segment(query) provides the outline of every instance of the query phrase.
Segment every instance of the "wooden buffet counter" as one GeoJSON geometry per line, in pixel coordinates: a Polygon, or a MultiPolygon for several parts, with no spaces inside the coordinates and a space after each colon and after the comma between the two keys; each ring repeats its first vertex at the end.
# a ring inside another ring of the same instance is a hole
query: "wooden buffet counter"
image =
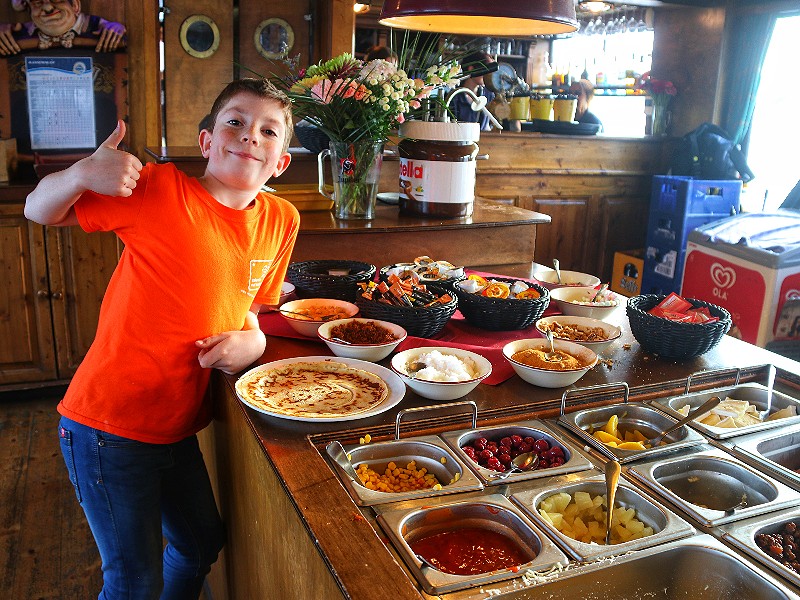
{"type": "MultiPolygon", "coordinates": [[[[431,597],[424,594],[370,523],[371,509],[357,507],[318,450],[333,439],[350,445],[369,432],[375,442],[394,437],[396,415],[401,409],[436,404],[409,391],[398,406],[378,416],[336,424],[311,424],[268,417],[243,406],[233,392],[234,377],[215,377],[212,388],[217,418],[200,436],[228,532],[228,544],[209,579],[214,599],[274,598],[312,600],[346,598],[357,600],[418,600],[431,597]]],[[[600,363],[578,382],[579,387],[624,381],[630,385],[632,401],[681,393],[687,376],[697,372],[733,367],[742,368],[742,381],[765,381],[764,363],[778,366],[778,388],[796,397],[800,392],[800,364],[728,336],[714,349],[700,357],[684,362],[664,361],[640,349],[623,322],[624,337],[602,354],[614,361],[610,368],[600,363]]],[[[534,418],[551,418],[558,415],[562,389],[535,388],[515,376],[496,386],[480,385],[464,399],[477,403],[479,427],[534,418]]],[[[401,437],[469,428],[471,415],[443,411],[425,412],[424,423],[410,414],[402,421],[401,437]]],[[[314,341],[269,337],[266,351],[259,363],[297,356],[328,355],[327,347],[314,341]]],[[[693,379],[692,389],[733,384],[732,371],[693,379]]],[[[621,402],[614,392],[601,392],[592,402],[621,402]]]]}

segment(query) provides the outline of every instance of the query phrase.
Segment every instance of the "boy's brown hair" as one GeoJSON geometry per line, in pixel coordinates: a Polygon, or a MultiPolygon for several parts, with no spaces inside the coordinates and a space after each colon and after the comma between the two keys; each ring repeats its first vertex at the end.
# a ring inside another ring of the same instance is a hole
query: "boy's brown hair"
{"type": "Polygon", "coordinates": [[[283,143],[283,152],[287,152],[293,133],[293,125],[291,105],[289,98],[266,79],[256,78],[242,78],[231,82],[221,91],[214,102],[210,113],[204,122],[208,119],[208,131],[212,132],[219,114],[230,99],[241,93],[250,93],[262,98],[275,100],[281,106],[285,124],[285,137],[283,143]]]}

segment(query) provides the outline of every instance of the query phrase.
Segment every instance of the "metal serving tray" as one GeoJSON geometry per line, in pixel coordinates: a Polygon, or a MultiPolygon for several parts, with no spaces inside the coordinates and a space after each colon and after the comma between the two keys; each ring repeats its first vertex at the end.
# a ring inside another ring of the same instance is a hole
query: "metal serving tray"
{"type": "Polygon", "coordinates": [[[770,477],[755,470],[724,451],[707,445],[679,455],[630,465],[627,471],[630,476],[638,480],[684,512],[702,526],[711,527],[800,504],[800,494],[770,477]],[[725,510],[739,503],[743,499],[747,499],[748,505],[734,510],[725,510]]]}
{"type": "Polygon", "coordinates": [[[616,557],[610,562],[603,561],[563,571],[552,582],[521,590],[502,596],[503,600],[560,599],[644,600],[649,598],[707,600],[797,600],[798,596],[785,582],[709,535],[698,535],[616,557]]]}
{"type": "Polygon", "coordinates": [[[613,414],[618,416],[620,428],[636,429],[650,439],[677,422],[676,420],[653,408],[639,403],[624,403],[581,410],[559,416],[558,423],[576,434],[606,457],[624,463],[662,455],[701,444],[705,441],[702,436],[688,427],[683,427],[665,437],[665,444],[643,450],[626,450],[608,446],[592,435],[589,431],[601,429],[613,414]]]}
{"type": "MultiPolygon", "coordinates": [[[[684,416],[676,411],[689,403],[691,409],[699,406],[713,396],[718,396],[723,399],[730,397],[740,400],[745,400],[757,406],[762,411],[766,409],[770,387],[755,383],[746,383],[668,398],[664,398],[648,401],[651,405],[678,419],[684,416]]],[[[773,390],[770,408],[770,414],[789,406],[797,407],[799,416],[767,421],[752,425],[738,428],[723,428],[710,426],[695,422],[689,425],[712,439],[724,439],[747,434],[768,429],[772,429],[800,423],[800,401],[790,396],[773,390]]]]}
{"type": "Polygon", "coordinates": [[[443,433],[441,436],[459,457],[477,476],[484,485],[508,484],[520,481],[560,475],[592,469],[593,465],[577,448],[555,432],[543,422],[538,420],[530,420],[497,427],[475,428],[443,433]],[[480,437],[485,437],[490,440],[498,440],[515,434],[524,437],[530,436],[536,439],[545,439],[551,446],[558,444],[564,452],[565,461],[563,465],[512,474],[502,479],[497,478],[504,474],[481,466],[466,455],[461,448],[480,437]]]}
{"type": "Polygon", "coordinates": [[[427,489],[393,493],[370,490],[359,481],[355,481],[345,471],[342,465],[329,455],[329,459],[356,504],[370,506],[376,504],[483,489],[482,484],[475,476],[438,436],[422,436],[411,438],[344,447],[350,458],[351,463],[356,470],[360,464],[365,463],[381,474],[389,462],[394,462],[399,466],[404,467],[413,460],[416,464],[417,469],[425,467],[429,473],[433,473],[442,485],[441,490],[427,489]]]}
{"type": "Polygon", "coordinates": [[[521,511],[501,494],[487,494],[467,499],[437,498],[431,501],[404,503],[403,508],[376,507],[378,514],[377,520],[423,589],[430,594],[440,594],[461,589],[484,585],[521,576],[527,569],[542,570],[551,568],[557,564],[566,565],[569,560],[521,511]],[[530,555],[531,561],[512,569],[504,569],[473,575],[454,575],[423,565],[410,545],[422,537],[466,527],[475,527],[501,533],[512,539],[530,555]]]}
{"type": "Polygon", "coordinates": [[[800,491],[800,434],[800,424],[792,427],[764,431],[753,434],[719,442],[726,450],[746,463],[760,469],[796,490],[800,491]]]}
{"type": "Polygon", "coordinates": [[[545,499],[557,493],[562,492],[573,495],[577,492],[587,492],[592,495],[606,495],[605,478],[601,475],[581,474],[578,480],[570,482],[554,481],[537,482],[538,486],[510,494],[510,499],[524,510],[541,528],[545,530],[570,557],[581,562],[588,562],[652,546],[669,541],[693,535],[696,531],[690,524],[670,510],[644,495],[630,483],[624,479],[620,479],[614,506],[636,509],[636,518],[654,529],[653,535],[617,544],[608,545],[582,542],[564,535],[546,521],[539,513],[539,505],[545,499]]]}
{"type": "Polygon", "coordinates": [[[720,528],[723,533],[722,538],[737,549],[744,552],[760,563],[766,566],[786,579],[796,586],[800,586],[800,574],[785,566],[760,549],[755,540],[757,535],[763,533],[769,534],[781,531],[784,525],[791,521],[800,524],[800,510],[795,508],[777,512],[766,517],[760,517],[737,522],[720,528]]]}

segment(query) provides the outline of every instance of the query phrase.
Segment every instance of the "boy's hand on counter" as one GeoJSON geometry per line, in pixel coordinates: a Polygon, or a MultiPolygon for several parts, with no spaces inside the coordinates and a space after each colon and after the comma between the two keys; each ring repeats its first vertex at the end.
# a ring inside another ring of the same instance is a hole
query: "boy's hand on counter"
{"type": "Polygon", "coordinates": [[[248,312],[244,328],[239,331],[230,331],[210,336],[196,342],[196,346],[201,349],[198,355],[198,361],[203,368],[216,368],[228,374],[234,374],[242,370],[251,364],[263,354],[266,346],[266,338],[258,325],[258,320],[253,312],[248,312]]]}

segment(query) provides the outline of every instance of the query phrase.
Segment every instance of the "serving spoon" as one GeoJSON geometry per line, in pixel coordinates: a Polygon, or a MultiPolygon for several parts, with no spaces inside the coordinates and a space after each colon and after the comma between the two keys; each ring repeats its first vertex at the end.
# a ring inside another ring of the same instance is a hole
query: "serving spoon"
{"type": "Polygon", "coordinates": [[[610,546],[611,534],[611,529],[615,499],[619,479],[621,472],[621,467],[619,462],[615,460],[609,460],[605,466],[605,473],[607,508],[606,529],[605,544],[610,546]]]}
{"type": "Polygon", "coordinates": [[[559,284],[562,284],[562,280],[560,270],[560,264],[558,259],[553,259],[553,263],[555,271],[557,276],[557,280],[559,284]]]}
{"type": "Polygon", "coordinates": [[[693,420],[695,417],[700,416],[711,410],[721,402],[720,396],[713,396],[696,409],[690,412],[688,415],[669,427],[654,438],[647,440],[651,447],[655,448],[660,444],[667,435],[682,427],[693,420]]]}
{"type": "Polygon", "coordinates": [[[340,466],[341,466],[347,475],[353,479],[355,483],[361,483],[361,480],[358,476],[346,452],[340,442],[335,440],[327,444],[326,451],[331,458],[340,466]]]}
{"type": "Polygon", "coordinates": [[[552,331],[548,330],[545,334],[546,338],[550,344],[550,352],[545,352],[544,355],[545,360],[549,362],[560,362],[562,358],[560,353],[556,352],[554,348],[554,337],[552,331]]]}
{"type": "Polygon", "coordinates": [[[501,480],[505,479],[514,473],[527,471],[535,469],[538,465],[539,461],[539,456],[537,452],[531,451],[532,452],[523,453],[515,457],[511,462],[511,467],[506,471],[495,476],[494,479],[501,480]]]}
{"type": "Polygon", "coordinates": [[[327,321],[335,318],[338,316],[335,314],[323,315],[318,319],[314,319],[307,314],[289,310],[285,309],[277,309],[281,313],[287,313],[305,317],[305,319],[312,321],[317,320],[327,321]]]}

